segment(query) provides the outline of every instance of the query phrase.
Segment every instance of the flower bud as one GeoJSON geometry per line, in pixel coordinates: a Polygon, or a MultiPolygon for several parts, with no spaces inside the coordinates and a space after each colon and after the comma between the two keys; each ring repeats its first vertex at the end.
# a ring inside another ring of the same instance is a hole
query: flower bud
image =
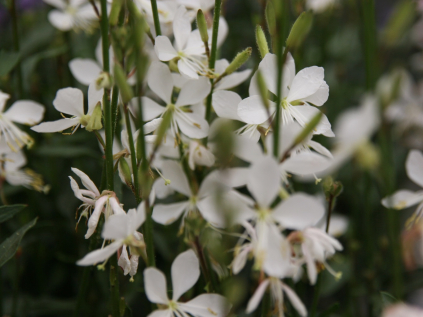
{"type": "Polygon", "coordinates": [[[275,11],[274,6],[272,1],[268,1],[265,10],[265,14],[268,30],[272,37],[275,36],[276,32],[276,22],[275,11]]]}
{"type": "Polygon", "coordinates": [[[299,47],[302,43],[308,34],[311,28],[313,20],[313,15],[311,11],[307,11],[302,13],[297,19],[292,27],[286,42],[287,48],[289,50],[295,49],[299,47]]]}
{"type": "Polygon", "coordinates": [[[85,127],[87,131],[91,132],[95,130],[99,130],[102,129],[102,115],[101,102],[98,102],[93,111],[93,112],[89,118],[87,123],[86,127],[85,127]]]}
{"type": "Polygon", "coordinates": [[[132,182],[132,173],[130,168],[125,158],[121,157],[119,160],[119,164],[118,169],[119,167],[119,173],[121,177],[122,178],[124,179],[126,184],[131,188],[133,187],[132,182]]]}
{"type": "Polygon", "coordinates": [[[269,49],[266,37],[263,30],[260,25],[257,25],[256,28],[256,41],[260,54],[261,58],[263,59],[268,52],[269,54],[269,49]]]}
{"type": "Polygon", "coordinates": [[[110,12],[109,17],[109,23],[112,27],[113,26],[117,25],[122,5],[122,0],[113,0],[112,3],[110,12]]]}
{"type": "Polygon", "coordinates": [[[259,89],[260,95],[264,105],[265,105],[266,109],[269,109],[270,105],[269,104],[269,95],[267,86],[264,78],[259,70],[258,69],[256,78],[257,80],[257,85],[259,89]]]}
{"type": "Polygon", "coordinates": [[[95,81],[96,89],[99,90],[104,88],[105,89],[109,89],[113,86],[113,82],[111,77],[109,73],[105,72],[101,72],[99,76],[95,81]]]}
{"type": "Polygon", "coordinates": [[[133,92],[131,88],[127,82],[127,79],[122,68],[117,62],[114,66],[114,73],[116,84],[118,85],[122,99],[123,103],[126,104],[133,98],[133,92]]]}
{"type": "Polygon", "coordinates": [[[207,42],[209,41],[209,37],[208,33],[207,24],[205,17],[201,9],[199,9],[197,13],[197,26],[199,30],[201,37],[201,38],[203,42],[207,42]]]}
{"type": "Polygon", "coordinates": [[[251,55],[252,51],[252,49],[253,48],[249,47],[248,48],[241,52],[237,54],[237,55],[226,69],[225,71],[226,75],[232,74],[234,72],[238,69],[248,60],[251,55]]]}
{"type": "Polygon", "coordinates": [[[158,128],[156,131],[157,137],[155,143],[155,148],[158,148],[162,143],[167,131],[170,126],[172,118],[173,115],[171,111],[166,111],[162,118],[163,119],[158,128]]]}
{"type": "Polygon", "coordinates": [[[326,198],[329,199],[330,197],[335,198],[339,196],[342,192],[343,191],[343,187],[342,183],[338,181],[334,181],[332,177],[328,176],[323,180],[322,185],[326,198]]]}

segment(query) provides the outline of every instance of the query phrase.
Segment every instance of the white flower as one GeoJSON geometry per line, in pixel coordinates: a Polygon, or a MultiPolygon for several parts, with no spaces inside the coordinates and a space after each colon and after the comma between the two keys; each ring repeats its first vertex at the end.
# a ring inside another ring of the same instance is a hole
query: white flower
{"type": "Polygon", "coordinates": [[[336,0],[307,0],[306,3],[307,9],[310,9],[318,13],[324,11],[335,3],[336,0]]]}
{"type": "Polygon", "coordinates": [[[409,305],[402,303],[397,303],[386,307],[382,313],[382,317],[406,317],[404,316],[411,317],[422,317],[423,315],[423,310],[420,308],[409,305]]]}
{"type": "MultiPolygon", "coordinates": [[[[121,253],[119,257],[118,264],[124,271],[124,275],[130,274],[131,278],[131,282],[133,277],[137,272],[139,260],[139,253],[134,253],[130,247],[130,254],[128,254],[127,249],[127,244],[123,244],[121,253]]],[[[135,231],[131,237],[132,241],[136,246],[141,248],[141,251],[146,259],[146,254],[144,246],[145,244],[144,239],[142,234],[136,231],[135,231]]]]}
{"type": "MultiPolygon", "coordinates": [[[[415,192],[408,190],[399,190],[390,196],[383,198],[381,202],[383,206],[387,208],[391,208],[399,210],[407,208],[414,205],[419,204],[416,209],[414,217],[416,220],[423,215],[423,189],[415,192]]],[[[423,187],[423,155],[420,151],[416,150],[411,150],[408,155],[405,166],[408,177],[415,183],[421,187],[423,187]]]]}
{"type": "Polygon", "coordinates": [[[194,317],[225,317],[229,312],[232,306],[223,296],[216,294],[202,294],[185,303],[179,302],[178,299],[187,291],[192,288],[199,278],[200,272],[198,259],[193,250],[188,250],[178,255],[172,265],[171,271],[173,291],[172,299],[169,299],[167,294],[166,277],[160,270],[151,267],[144,270],[144,281],[147,298],[153,303],[164,305],[167,308],[157,310],[148,315],[148,317],[155,317],[188,316],[188,314],[194,317]]]}
{"type": "Polygon", "coordinates": [[[56,8],[56,9],[49,12],[48,18],[51,24],[58,29],[62,31],[68,31],[72,29],[77,29],[90,30],[95,22],[99,19],[98,18],[91,4],[84,0],[72,0],[68,1],[62,0],[43,0],[48,4],[56,8]]]}
{"type": "Polygon", "coordinates": [[[215,161],[215,157],[211,151],[207,148],[198,142],[196,141],[191,141],[189,145],[189,151],[188,162],[191,169],[193,170],[195,169],[195,165],[206,166],[210,167],[214,165],[215,161]]]}
{"type": "Polygon", "coordinates": [[[216,1],[212,0],[177,0],[178,4],[185,6],[186,8],[191,10],[195,12],[195,13],[200,9],[204,12],[206,12],[210,10],[214,7],[216,1]]]}
{"type": "MultiPolygon", "coordinates": [[[[283,73],[283,81],[281,89],[282,97],[281,105],[277,105],[269,100],[270,108],[268,112],[262,101],[257,84],[257,73],[252,77],[249,92],[251,96],[239,102],[237,113],[240,118],[245,122],[249,124],[262,124],[268,120],[270,114],[273,119],[277,106],[281,107],[281,121],[282,125],[287,124],[295,120],[302,126],[308,123],[320,110],[310,105],[321,106],[327,101],[329,93],[329,88],[324,79],[324,68],[315,66],[307,67],[295,74],[295,63],[291,55],[288,54],[283,73]]],[[[260,63],[259,69],[267,85],[269,91],[277,96],[277,58],[275,54],[268,53],[260,63]]],[[[334,136],[329,122],[326,116],[324,115],[315,129],[314,134],[322,134],[329,137],[334,136]]]]}
{"type": "Polygon", "coordinates": [[[86,114],[84,114],[84,97],[82,91],[76,88],[65,88],[59,89],[53,102],[54,107],[57,111],[73,116],[70,118],[66,118],[50,122],[44,122],[31,128],[33,130],[40,133],[47,133],[63,131],[73,126],[72,134],[76,131],[79,126],[86,126],[97,104],[102,102],[104,92],[103,89],[97,91],[93,83],[89,85],[88,94],[88,110],[86,114]]]}
{"type": "MultiPolygon", "coordinates": [[[[172,26],[178,6],[177,2],[173,0],[166,0],[162,1],[157,1],[158,12],[161,29],[163,35],[168,35],[170,36],[173,32],[172,26]]],[[[156,35],[155,30],[154,23],[153,14],[151,6],[151,0],[137,0],[136,3],[140,5],[141,8],[144,12],[151,31],[154,37],[156,35]]]]}
{"type": "Polygon", "coordinates": [[[274,277],[269,277],[262,281],[249,301],[247,307],[246,313],[248,314],[254,311],[258,306],[267,288],[269,288],[272,300],[277,308],[277,312],[279,317],[284,317],[284,293],[287,295],[291,303],[300,315],[303,317],[307,316],[307,311],[304,305],[300,299],[292,289],[280,280],[274,277]]]}
{"type": "Polygon", "coordinates": [[[145,220],[145,204],[142,202],[137,209],[131,209],[126,213],[116,214],[111,216],[106,221],[103,228],[102,235],[103,238],[109,240],[114,240],[115,241],[103,248],[90,252],[83,258],[77,262],[78,265],[83,266],[92,265],[104,261],[114,254],[118,250],[123,246],[130,245],[136,247],[142,246],[142,241],[140,244],[140,235],[137,230],[145,220]]]}
{"type": "Polygon", "coordinates": [[[4,138],[6,143],[15,153],[19,147],[20,148],[26,145],[30,147],[33,143],[33,139],[26,133],[20,130],[15,124],[16,123],[23,124],[31,126],[38,123],[42,120],[45,110],[43,106],[33,101],[27,100],[22,100],[14,102],[6,111],[4,111],[6,103],[11,96],[0,91],[0,130],[1,128],[0,140],[4,138]]]}
{"type": "MultiPolygon", "coordinates": [[[[149,121],[159,116],[163,116],[165,112],[170,111],[172,112],[171,132],[174,137],[179,136],[179,128],[183,134],[191,138],[201,139],[207,136],[209,127],[207,121],[203,118],[191,113],[187,106],[202,101],[208,94],[211,88],[209,80],[205,78],[195,80],[191,80],[184,84],[180,91],[176,102],[172,102],[173,82],[170,70],[165,64],[158,62],[153,62],[149,69],[148,78],[148,84],[151,90],[157,94],[167,105],[164,107],[147,97],[142,97],[144,121],[149,121]]],[[[130,103],[136,103],[137,99],[133,99],[130,103]]]]}

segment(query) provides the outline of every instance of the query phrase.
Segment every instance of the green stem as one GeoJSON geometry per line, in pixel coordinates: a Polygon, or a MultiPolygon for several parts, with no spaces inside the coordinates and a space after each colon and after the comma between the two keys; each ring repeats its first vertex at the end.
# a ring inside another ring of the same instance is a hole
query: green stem
{"type": "Polygon", "coordinates": [[[157,36],[161,35],[161,29],[159,17],[158,12],[157,4],[156,0],[151,0],[151,6],[153,14],[154,24],[156,33],[156,37],[157,36]]]}
{"type": "Polygon", "coordinates": [[[335,198],[333,195],[330,195],[328,203],[328,212],[327,216],[326,229],[325,228],[326,233],[328,233],[330,224],[330,221],[334,204],[335,198]]]}
{"type": "MultiPolygon", "coordinates": [[[[14,50],[19,53],[20,49],[19,35],[18,22],[18,18],[16,8],[16,0],[10,0],[10,4],[9,8],[10,14],[12,18],[12,24],[13,42],[14,50]]],[[[21,64],[20,60],[16,66],[17,85],[16,94],[17,99],[21,99],[23,96],[23,84],[22,73],[21,64]]]]}
{"type": "Polygon", "coordinates": [[[117,127],[118,111],[119,90],[116,84],[113,88],[112,95],[111,107],[112,111],[112,124],[113,128],[112,135],[115,135],[116,129],[117,127]]]}
{"type": "Polygon", "coordinates": [[[118,269],[117,255],[116,253],[109,259],[110,271],[110,284],[111,300],[112,316],[115,317],[120,317],[120,304],[119,283],[117,271],[118,269]]]}
{"type": "MultiPolygon", "coordinates": [[[[213,71],[214,70],[217,56],[217,45],[218,33],[220,17],[222,2],[222,0],[215,0],[215,5],[213,21],[213,28],[211,48],[209,62],[209,69],[213,71]]],[[[212,100],[212,96],[214,89],[214,80],[210,79],[211,86],[211,90],[207,98],[206,103],[206,113],[205,117],[208,123],[212,122],[211,121],[212,100]]],[[[204,144],[207,145],[207,138],[204,139],[204,144]]]]}

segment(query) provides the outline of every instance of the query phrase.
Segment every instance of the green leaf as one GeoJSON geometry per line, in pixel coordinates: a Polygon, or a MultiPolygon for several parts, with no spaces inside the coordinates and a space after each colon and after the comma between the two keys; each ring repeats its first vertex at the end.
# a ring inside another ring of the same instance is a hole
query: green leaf
{"type": "Polygon", "coordinates": [[[22,227],[0,245],[0,267],[1,267],[9,260],[13,257],[17,250],[19,246],[20,242],[27,231],[34,226],[37,221],[38,218],[33,219],[33,220],[22,227]]]}
{"type": "Polygon", "coordinates": [[[18,63],[20,59],[20,54],[16,52],[12,52],[0,51],[0,76],[4,76],[8,74],[18,63]]]}
{"type": "Polygon", "coordinates": [[[0,223],[2,223],[11,218],[16,214],[22,210],[27,206],[25,205],[10,205],[6,206],[1,206],[0,209],[0,223]]]}

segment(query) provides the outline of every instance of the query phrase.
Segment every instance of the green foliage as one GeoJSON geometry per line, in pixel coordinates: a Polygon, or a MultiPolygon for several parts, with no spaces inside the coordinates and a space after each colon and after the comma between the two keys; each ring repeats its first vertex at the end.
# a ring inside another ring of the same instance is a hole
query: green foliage
{"type": "Polygon", "coordinates": [[[7,205],[5,206],[1,206],[0,209],[0,223],[2,223],[8,220],[21,211],[27,206],[25,205],[7,205]]]}
{"type": "Polygon", "coordinates": [[[7,52],[3,50],[1,51],[0,52],[0,76],[4,76],[6,75],[13,70],[15,66],[19,63],[20,59],[20,55],[19,53],[11,52],[7,52]]]}

